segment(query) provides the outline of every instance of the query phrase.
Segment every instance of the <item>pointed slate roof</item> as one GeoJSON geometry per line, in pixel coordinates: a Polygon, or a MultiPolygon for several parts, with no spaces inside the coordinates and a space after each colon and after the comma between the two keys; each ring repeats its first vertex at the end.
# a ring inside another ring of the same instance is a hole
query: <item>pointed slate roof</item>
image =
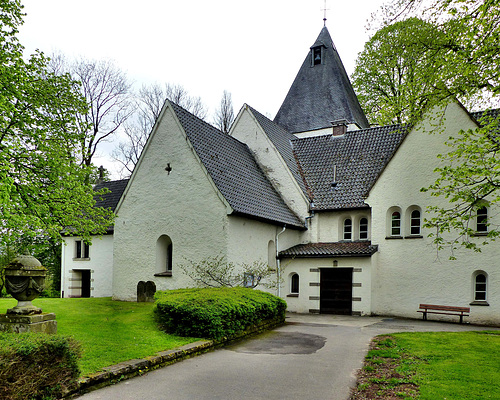
{"type": "Polygon", "coordinates": [[[220,192],[224,197],[236,214],[244,215],[277,224],[304,229],[304,224],[287,206],[258,166],[247,145],[224,133],[174,103],[169,102],[196,153],[220,192]]]}
{"type": "Polygon", "coordinates": [[[313,206],[311,208],[315,210],[330,210],[346,208],[361,208],[368,207],[364,200],[369,190],[381,173],[406,135],[407,128],[399,125],[391,125],[362,130],[350,131],[341,136],[325,135],[306,138],[295,138],[292,142],[295,154],[300,165],[307,187],[311,189],[313,206]]]}
{"type": "Polygon", "coordinates": [[[104,194],[99,196],[95,196],[96,203],[95,206],[98,207],[109,208],[114,212],[122,195],[130,179],[124,179],[122,180],[110,181],[99,183],[94,186],[94,190],[97,191],[104,189],[104,188],[108,190],[108,192],[104,194]]]}
{"type": "Polygon", "coordinates": [[[323,63],[312,66],[311,55],[309,51],[289,91],[274,120],[279,125],[292,133],[308,131],[331,127],[331,121],[346,120],[350,123],[356,123],[361,128],[368,128],[369,124],[355,94],[347,74],[329,33],[325,26],[312,47],[322,46],[323,50],[323,63]]]}

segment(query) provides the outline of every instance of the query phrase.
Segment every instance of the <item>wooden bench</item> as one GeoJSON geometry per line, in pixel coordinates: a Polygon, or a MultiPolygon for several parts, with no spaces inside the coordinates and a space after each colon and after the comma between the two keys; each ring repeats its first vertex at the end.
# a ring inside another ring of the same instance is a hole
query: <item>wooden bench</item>
{"type": "Polygon", "coordinates": [[[427,320],[427,314],[437,314],[456,315],[460,317],[460,323],[463,323],[463,316],[469,316],[470,308],[466,307],[446,306],[442,305],[420,304],[419,307],[420,310],[416,311],[423,313],[423,320],[427,320]]]}

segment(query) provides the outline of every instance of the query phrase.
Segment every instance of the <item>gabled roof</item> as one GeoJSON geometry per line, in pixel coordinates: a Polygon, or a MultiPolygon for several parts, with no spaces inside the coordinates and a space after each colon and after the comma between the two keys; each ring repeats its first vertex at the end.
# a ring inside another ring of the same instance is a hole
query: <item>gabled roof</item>
{"type": "Polygon", "coordinates": [[[248,108],[257,120],[257,121],[278,151],[300,187],[305,195],[309,197],[300,169],[294,154],[291,141],[295,139],[295,136],[284,129],[248,105],[248,108]]]}
{"type": "Polygon", "coordinates": [[[235,213],[277,224],[304,229],[304,223],[289,209],[258,166],[247,145],[228,135],[223,133],[217,129],[174,103],[168,102],[176,115],[197,155],[206,169],[217,188],[229,204],[235,213]]]}
{"type": "Polygon", "coordinates": [[[371,257],[378,249],[378,245],[371,245],[371,242],[367,241],[361,242],[339,242],[317,243],[302,244],[294,246],[279,253],[279,258],[309,258],[346,257],[371,257]]]}
{"type": "Polygon", "coordinates": [[[341,136],[326,135],[299,139],[298,137],[292,141],[293,148],[302,170],[306,185],[312,191],[313,210],[330,210],[348,208],[361,208],[368,207],[364,202],[364,198],[403,139],[406,133],[406,128],[399,125],[392,125],[348,132],[341,136]]]}
{"type": "Polygon", "coordinates": [[[115,211],[117,205],[128,183],[129,179],[123,179],[125,180],[120,180],[104,182],[95,185],[93,190],[98,191],[104,189],[108,189],[108,192],[102,195],[96,196],[95,197],[96,202],[95,207],[109,208],[113,211],[115,211]]]}
{"type": "Polygon", "coordinates": [[[355,123],[361,128],[368,128],[369,124],[355,94],[342,62],[326,27],[324,26],[313,47],[320,45],[323,49],[323,60],[321,64],[312,66],[311,55],[308,53],[285,99],[274,120],[279,125],[292,133],[308,131],[331,127],[331,121],[346,120],[350,123],[355,123]]]}

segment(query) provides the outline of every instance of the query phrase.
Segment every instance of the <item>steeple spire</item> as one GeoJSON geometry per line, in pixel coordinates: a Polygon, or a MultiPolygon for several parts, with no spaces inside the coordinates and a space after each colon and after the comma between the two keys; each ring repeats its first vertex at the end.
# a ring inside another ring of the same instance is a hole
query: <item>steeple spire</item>
{"type": "Polygon", "coordinates": [[[279,125],[292,133],[298,133],[332,127],[332,121],[345,120],[349,124],[355,124],[362,128],[368,128],[369,124],[353,89],[350,81],[327,28],[323,27],[318,37],[310,49],[291,87],[274,120],[279,125]]]}

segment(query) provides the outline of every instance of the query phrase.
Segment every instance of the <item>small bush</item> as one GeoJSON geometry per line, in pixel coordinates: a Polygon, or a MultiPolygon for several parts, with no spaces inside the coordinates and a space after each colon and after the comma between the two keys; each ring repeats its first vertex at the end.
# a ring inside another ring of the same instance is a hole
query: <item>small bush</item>
{"type": "Polygon", "coordinates": [[[80,353],[80,347],[73,339],[55,335],[28,333],[20,334],[0,333],[0,399],[7,400],[48,399],[60,398],[62,393],[75,382],[79,375],[79,369],[77,363],[80,353]]]}
{"type": "Polygon", "coordinates": [[[256,290],[238,287],[239,288],[202,288],[157,292],[155,296],[156,300],[154,309],[159,321],[167,331],[182,336],[211,338],[218,340],[235,335],[254,325],[267,320],[275,320],[281,322],[285,320],[286,302],[271,294],[256,290]]]}

